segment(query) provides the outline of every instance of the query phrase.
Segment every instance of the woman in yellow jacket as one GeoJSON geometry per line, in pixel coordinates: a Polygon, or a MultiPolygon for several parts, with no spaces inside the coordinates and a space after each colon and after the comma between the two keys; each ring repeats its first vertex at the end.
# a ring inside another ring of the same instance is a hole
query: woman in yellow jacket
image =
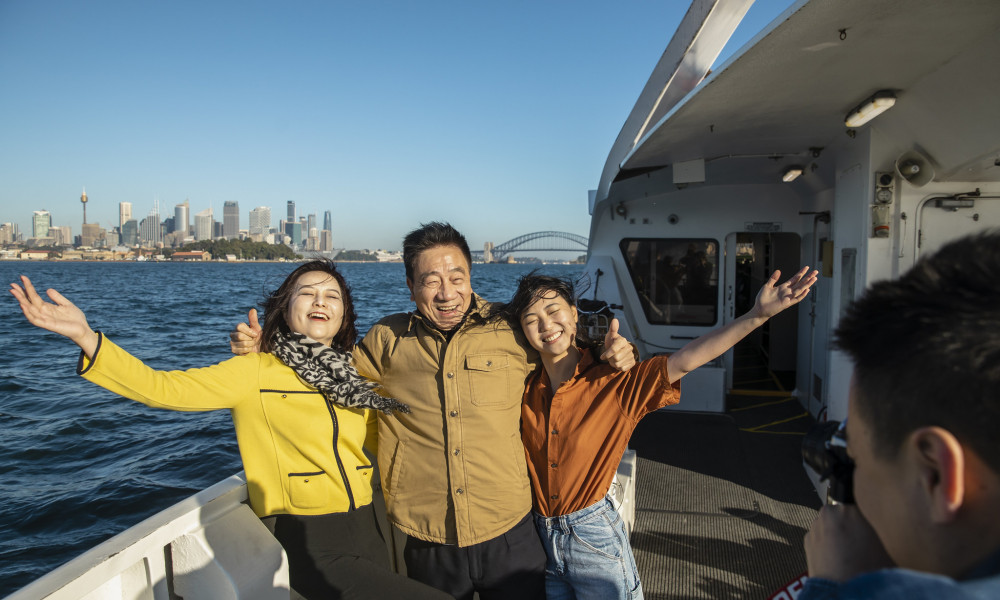
{"type": "Polygon", "coordinates": [[[242,355],[209,367],[179,371],[158,371],[150,368],[89,327],[84,313],[55,290],[46,291],[52,302],[43,301],[26,276],[10,288],[30,323],[69,338],[82,349],[77,371],[84,378],[111,391],[150,406],[180,411],[231,410],[247,481],[250,506],[274,534],[288,555],[291,587],[307,598],[440,598],[439,592],[390,571],[386,545],[377,525],[372,504],[372,463],[364,446],[374,453],[376,436],[375,411],[409,410],[406,406],[375,393],[373,383],[359,376],[351,365],[351,353],[357,337],[356,318],[349,287],[332,262],[319,260],[299,265],[263,303],[265,315],[261,352],[242,355]]]}

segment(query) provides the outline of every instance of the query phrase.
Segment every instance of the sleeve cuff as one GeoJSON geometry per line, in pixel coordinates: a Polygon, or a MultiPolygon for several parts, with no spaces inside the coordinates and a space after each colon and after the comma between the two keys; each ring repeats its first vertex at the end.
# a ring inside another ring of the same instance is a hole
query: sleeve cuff
{"type": "Polygon", "coordinates": [[[96,361],[101,349],[103,340],[103,334],[101,331],[97,331],[98,337],[98,342],[92,358],[88,359],[85,353],[81,349],[79,356],[76,372],[79,375],[84,375],[93,365],[96,361]]]}

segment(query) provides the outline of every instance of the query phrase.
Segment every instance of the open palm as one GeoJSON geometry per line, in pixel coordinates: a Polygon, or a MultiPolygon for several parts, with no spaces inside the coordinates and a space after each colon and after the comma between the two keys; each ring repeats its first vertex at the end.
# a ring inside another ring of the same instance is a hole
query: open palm
{"type": "Polygon", "coordinates": [[[83,312],[75,305],[54,289],[50,289],[46,292],[52,302],[45,301],[37,292],[28,277],[20,276],[21,284],[11,283],[10,293],[18,300],[21,309],[28,321],[36,326],[59,334],[67,337],[74,341],[80,340],[92,331],[83,312]]]}
{"type": "Polygon", "coordinates": [[[817,281],[818,270],[809,271],[809,267],[805,266],[781,285],[776,285],[781,275],[780,270],[775,270],[759,292],[756,299],[753,311],[760,317],[769,318],[789,307],[799,302],[807,296],[812,285],[817,281]]]}

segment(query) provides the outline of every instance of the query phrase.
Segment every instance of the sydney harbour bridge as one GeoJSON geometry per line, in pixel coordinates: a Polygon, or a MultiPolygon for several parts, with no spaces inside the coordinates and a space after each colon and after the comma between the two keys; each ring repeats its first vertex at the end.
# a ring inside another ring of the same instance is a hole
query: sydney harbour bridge
{"type": "Polygon", "coordinates": [[[473,261],[498,262],[506,260],[508,256],[515,252],[526,252],[559,251],[582,253],[586,252],[588,245],[588,238],[568,232],[544,231],[525,234],[497,245],[487,242],[485,249],[472,251],[473,261]]]}

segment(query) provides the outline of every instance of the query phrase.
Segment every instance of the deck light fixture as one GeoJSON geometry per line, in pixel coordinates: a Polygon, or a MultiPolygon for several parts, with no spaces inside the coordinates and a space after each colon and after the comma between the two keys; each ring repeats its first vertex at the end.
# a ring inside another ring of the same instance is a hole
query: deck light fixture
{"type": "Polygon", "coordinates": [[[795,165],[797,166],[791,166],[786,169],[782,177],[782,182],[791,182],[800,176],[803,172],[803,167],[795,165]]]}
{"type": "Polygon", "coordinates": [[[880,90],[864,101],[849,113],[845,118],[845,126],[852,128],[859,127],[893,106],[896,100],[895,94],[891,91],[887,90],[880,90]]]}

